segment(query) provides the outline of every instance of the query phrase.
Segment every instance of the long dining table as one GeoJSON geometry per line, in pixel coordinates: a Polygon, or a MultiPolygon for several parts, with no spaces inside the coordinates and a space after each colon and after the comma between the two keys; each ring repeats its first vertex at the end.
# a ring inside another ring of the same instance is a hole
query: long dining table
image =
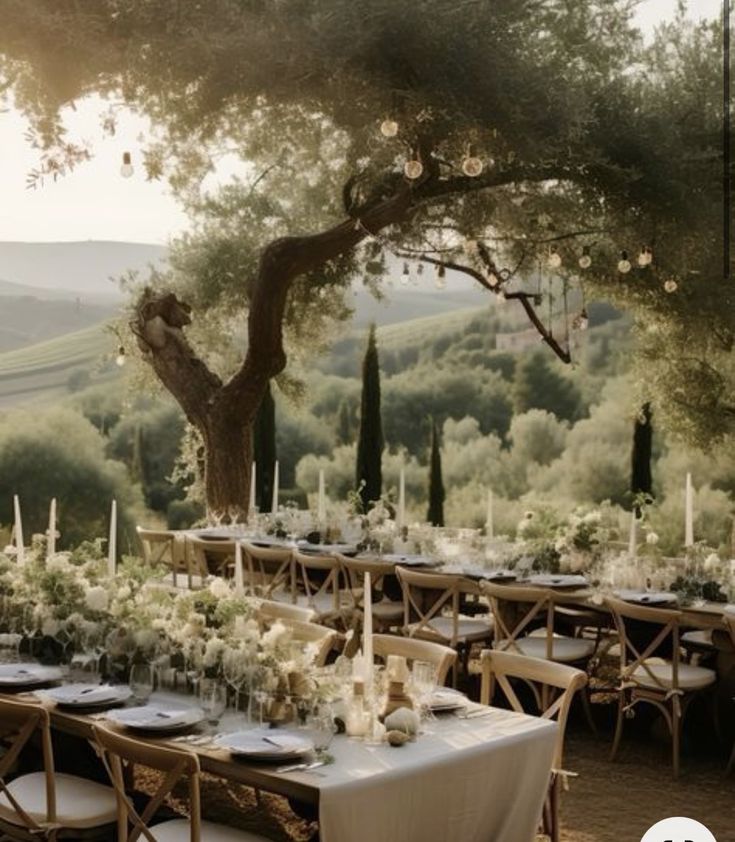
{"type": "MultiPolygon", "coordinates": [[[[443,715],[431,720],[416,740],[398,748],[383,743],[374,745],[337,734],[329,749],[334,761],[316,770],[284,772],[269,764],[245,761],[211,744],[185,743],[169,737],[172,745],[185,746],[198,755],[202,771],[277,794],[317,808],[321,842],[445,842],[450,839],[465,842],[531,842],[534,838],[547,790],[558,728],[555,722],[497,708],[481,708],[473,704],[471,716],[443,715]]],[[[59,709],[47,700],[54,730],[92,740],[94,724],[115,728],[100,714],[91,715],[59,709]]],[[[154,694],[161,702],[167,694],[154,694]]]]}

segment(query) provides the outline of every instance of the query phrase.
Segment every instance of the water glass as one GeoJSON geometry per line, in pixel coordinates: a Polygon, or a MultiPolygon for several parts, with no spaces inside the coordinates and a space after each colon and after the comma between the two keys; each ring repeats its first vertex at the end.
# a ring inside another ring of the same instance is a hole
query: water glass
{"type": "Polygon", "coordinates": [[[430,698],[436,687],[437,671],[435,665],[429,662],[423,661],[414,661],[411,679],[412,686],[420,706],[422,709],[428,705],[430,698]]]}
{"type": "Polygon", "coordinates": [[[154,671],[152,665],[147,663],[141,663],[132,665],[130,672],[129,685],[134,697],[135,701],[142,704],[146,702],[153,691],[154,683],[154,671]]]}
{"type": "Polygon", "coordinates": [[[203,711],[209,724],[216,727],[227,706],[227,686],[215,679],[206,678],[201,680],[200,685],[200,704],[203,711]]]}

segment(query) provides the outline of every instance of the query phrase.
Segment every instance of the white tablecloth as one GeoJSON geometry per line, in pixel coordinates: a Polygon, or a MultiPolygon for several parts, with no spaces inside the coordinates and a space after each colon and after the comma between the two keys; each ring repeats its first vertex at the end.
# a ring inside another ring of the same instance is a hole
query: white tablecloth
{"type": "Polygon", "coordinates": [[[417,741],[395,749],[387,745],[371,746],[342,737],[335,739],[330,750],[337,762],[320,770],[325,775],[312,781],[320,790],[320,832],[322,842],[531,842],[535,834],[547,788],[557,730],[556,723],[497,709],[487,716],[464,720],[452,716],[429,723],[430,734],[421,735],[417,741]]]}

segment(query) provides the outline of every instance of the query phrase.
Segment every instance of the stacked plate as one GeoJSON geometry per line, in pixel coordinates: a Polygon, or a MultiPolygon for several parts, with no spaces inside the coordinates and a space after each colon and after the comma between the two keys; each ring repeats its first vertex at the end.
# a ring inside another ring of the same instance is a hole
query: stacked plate
{"type": "Polygon", "coordinates": [[[127,701],[132,695],[132,691],[124,685],[94,684],[77,683],[62,686],[45,691],[45,695],[53,701],[60,707],[71,708],[107,708],[127,701]]]}
{"type": "Polygon", "coordinates": [[[201,708],[189,706],[173,707],[169,705],[148,704],[141,706],[111,711],[108,718],[114,723],[136,731],[149,732],[174,732],[192,727],[203,721],[205,717],[201,708]]]}
{"type": "Polygon", "coordinates": [[[677,603],[677,595],[672,592],[656,592],[629,590],[620,590],[615,593],[622,600],[631,603],[646,605],[671,605],[677,603]]]}
{"type": "Polygon", "coordinates": [[[294,732],[278,729],[263,729],[259,728],[219,735],[215,741],[217,746],[228,751],[235,756],[270,762],[276,762],[303,757],[314,750],[313,742],[306,737],[294,732]]]}
{"type": "Polygon", "coordinates": [[[5,689],[13,688],[19,689],[44,685],[58,681],[63,678],[63,672],[59,667],[45,666],[32,662],[30,663],[13,663],[0,665],[0,688],[5,689]]]}
{"type": "Polygon", "coordinates": [[[529,577],[529,584],[551,588],[581,588],[588,585],[588,581],[584,576],[572,574],[560,575],[540,574],[529,577]]]}

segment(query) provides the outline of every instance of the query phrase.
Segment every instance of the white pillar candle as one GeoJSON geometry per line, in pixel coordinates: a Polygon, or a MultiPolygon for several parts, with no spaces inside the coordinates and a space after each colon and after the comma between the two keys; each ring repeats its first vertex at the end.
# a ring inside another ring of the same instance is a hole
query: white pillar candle
{"type": "Polygon", "coordinates": [[[14,495],[14,527],[15,535],[16,555],[17,563],[22,566],[25,562],[25,549],[21,513],[20,504],[18,495],[14,495]]]}
{"type": "Polygon", "coordinates": [[[390,682],[397,682],[405,684],[409,678],[409,671],[407,661],[405,657],[397,655],[389,655],[386,660],[386,673],[387,677],[390,682]]]}
{"type": "Polygon", "coordinates": [[[116,571],[116,564],[117,548],[116,544],[117,534],[117,504],[115,499],[113,499],[111,505],[108,545],[108,575],[114,578],[116,571]]]}
{"type": "Polygon", "coordinates": [[[691,473],[688,472],[686,476],[685,499],[685,547],[690,547],[694,545],[693,524],[694,513],[693,510],[693,489],[691,477],[691,473]]]}
{"type": "Polygon", "coordinates": [[[628,553],[631,558],[637,558],[637,523],[636,514],[635,510],[631,514],[629,544],[628,553]]]}
{"type": "Polygon", "coordinates": [[[272,506],[271,510],[274,515],[278,510],[279,486],[279,464],[277,459],[274,464],[273,481],[272,506]]]}
{"type": "Polygon", "coordinates": [[[57,506],[56,498],[52,498],[50,503],[49,514],[48,536],[47,541],[47,558],[49,558],[55,554],[56,550],[56,528],[57,506]]]}
{"type": "Polygon", "coordinates": [[[253,460],[251,467],[250,493],[249,502],[249,514],[254,513],[256,506],[256,476],[257,478],[256,462],[253,460]]]}
{"type": "Polygon", "coordinates": [[[494,535],[493,508],[493,494],[492,490],[488,490],[485,528],[486,537],[493,539],[494,535]]]}
{"type": "Polygon", "coordinates": [[[400,470],[399,483],[399,492],[396,522],[396,526],[401,531],[405,525],[405,470],[403,465],[400,470]]]}
{"type": "Polygon", "coordinates": [[[235,592],[237,596],[244,596],[244,580],[243,571],[242,548],[240,542],[236,540],[235,547],[235,569],[234,573],[235,579],[235,592]]]}
{"type": "Polygon", "coordinates": [[[326,508],[325,485],[324,469],[319,469],[318,490],[317,519],[320,525],[326,524],[326,508]]]}
{"type": "Polygon", "coordinates": [[[365,661],[366,696],[372,697],[373,689],[374,658],[373,653],[373,627],[372,604],[371,577],[369,572],[365,572],[364,577],[364,591],[363,604],[364,610],[363,633],[363,650],[365,661]]]}

